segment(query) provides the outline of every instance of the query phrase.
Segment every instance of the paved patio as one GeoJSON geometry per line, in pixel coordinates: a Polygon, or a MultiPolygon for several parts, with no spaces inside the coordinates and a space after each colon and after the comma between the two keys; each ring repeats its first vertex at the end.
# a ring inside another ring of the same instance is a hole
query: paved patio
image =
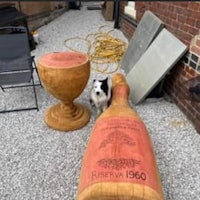
{"type": "MultiPolygon", "coordinates": [[[[88,84],[84,91],[77,100],[88,107],[91,111],[91,118],[88,124],[81,129],[71,132],[61,132],[48,128],[43,120],[44,113],[46,109],[57,101],[42,88],[38,87],[37,90],[40,111],[31,111],[16,113],[0,114],[0,200],[74,200],[76,196],[78,182],[83,153],[86,147],[90,132],[95,122],[96,116],[96,110],[91,108],[89,102],[89,95],[93,78],[102,78],[107,75],[92,70],[88,84]]],[[[155,101],[148,100],[137,106],[131,104],[143,119],[149,131],[152,141],[156,156],[165,197],[166,200],[200,200],[200,136],[176,105],[163,99],[155,101]]],[[[37,62],[39,57],[48,52],[66,51],[68,49],[64,45],[64,40],[76,36],[85,37],[91,33],[97,32],[100,26],[106,24],[113,27],[113,22],[109,22],[105,21],[99,10],[87,10],[85,5],[79,10],[69,10],[61,16],[38,30],[41,42],[32,53],[35,57],[37,62]]],[[[7,106],[9,101],[15,106],[32,100],[31,94],[25,96],[28,89],[12,92],[0,93],[1,96],[0,103],[1,108],[7,106]],[[14,98],[21,95],[24,94],[18,100],[14,98]]],[[[85,46],[79,42],[75,42],[74,47],[84,51],[85,46]]],[[[119,30],[115,31],[116,36],[127,42],[127,40],[119,30]]]]}

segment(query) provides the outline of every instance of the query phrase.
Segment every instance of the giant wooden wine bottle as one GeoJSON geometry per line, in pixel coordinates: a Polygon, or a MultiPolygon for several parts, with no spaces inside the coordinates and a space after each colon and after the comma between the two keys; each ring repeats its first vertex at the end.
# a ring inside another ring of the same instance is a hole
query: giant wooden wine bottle
{"type": "Polygon", "coordinates": [[[91,133],[88,144],[83,159],[77,196],[77,200],[163,200],[164,198],[159,174],[149,134],[143,122],[137,113],[130,107],[128,99],[129,93],[129,87],[124,76],[118,73],[112,76],[112,82],[113,86],[112,90],[113,94],[111,104],[107,110],[101,114],[96,121],[91,133]]]}

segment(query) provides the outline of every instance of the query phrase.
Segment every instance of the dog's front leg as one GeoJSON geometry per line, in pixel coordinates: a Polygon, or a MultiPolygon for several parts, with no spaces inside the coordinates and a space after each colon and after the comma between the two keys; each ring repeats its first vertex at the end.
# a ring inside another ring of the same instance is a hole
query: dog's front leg
{"type": "Polygon", "coordinates": [[[107,108],[107,105],[104,105],[102,108],[103,113],[107,108]]]}
{"type": "Polygon", "coordinates": [[[102,112],[100,108],[97,108],[97,116],[99,116],[102,112]]]}
{"type": "Polygon", "coordinates": [[[90,97],[90,104],[93,108],[95,106],[92,99],[90,97]]]}

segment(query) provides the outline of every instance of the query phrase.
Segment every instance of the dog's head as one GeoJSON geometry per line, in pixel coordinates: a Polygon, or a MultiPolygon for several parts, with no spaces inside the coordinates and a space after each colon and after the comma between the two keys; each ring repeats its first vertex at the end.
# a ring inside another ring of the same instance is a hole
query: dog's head
{"type": "Polygon", "coordinates": [[[105,95],[107,96],[111,95],[109,94],[110,92],[111,86],[109,82],[108,77],[106,79],[102,80],[93,80],[93,90],[97,96],[101,96],[105,95]]]}

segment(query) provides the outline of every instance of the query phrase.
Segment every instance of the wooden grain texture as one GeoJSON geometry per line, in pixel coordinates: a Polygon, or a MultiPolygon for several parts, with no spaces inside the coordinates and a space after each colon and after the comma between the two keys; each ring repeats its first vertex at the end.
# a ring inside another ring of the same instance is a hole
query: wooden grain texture
{"type": "Polygon", "coordinates": [[[81,54],[76,52],[60,52],[56,53],[52,53],[42,56],[38,63],[38,69],[41,80],[44,86],[48,92],[61,102],[50,107],[47,111],[45,115],[45,121],[48,126],[54,129],[62,131],[69,131],[78,129],[86,125],[90,118],[90,113],[88,109],[84,106],[78,103],[74,103],[74,101],[83,91],[88,81],[90,73],[90,63],[86,55],[81,54]],[[76,58],[85,57],[81,64],[78,58],[78,64],[76,58]],[[74,64],[71,59],[75,59],[74,64]],[[50,61],[47,59],[51,59],[50,61]],[[69,61],[67,59],[71,60],[69,61]]]}
{"type": "Polygon", "coordinates": [[[101,114],[94,124],[83,159],[77,196],[77,200],[163,200],[163,193],[156,161],[154,154],[150,137],[146,128],[143,122],[139,116],[129,105],[128,99],[129,93],[129,87],[127,84],[124,76],[120,74],[115,74],[112,79],[113,85],[113,95],[111,104],[107,110],[101,114]]]}

